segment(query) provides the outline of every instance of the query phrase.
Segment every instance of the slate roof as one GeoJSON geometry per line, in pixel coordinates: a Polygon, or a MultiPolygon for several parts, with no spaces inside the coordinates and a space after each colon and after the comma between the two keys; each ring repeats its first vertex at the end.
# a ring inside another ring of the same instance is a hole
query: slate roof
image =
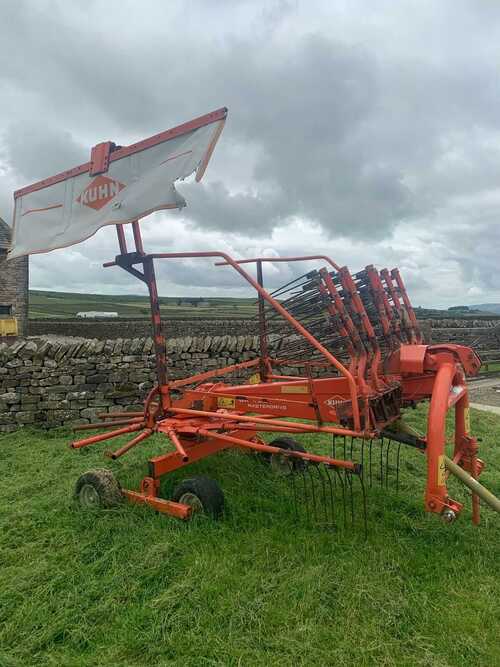
{"type": "Polygon", "coordinates": [[[10,228],[4,220],[0,218],[0,249],[8,249],[10,244],[11,232],[10,228]]]}

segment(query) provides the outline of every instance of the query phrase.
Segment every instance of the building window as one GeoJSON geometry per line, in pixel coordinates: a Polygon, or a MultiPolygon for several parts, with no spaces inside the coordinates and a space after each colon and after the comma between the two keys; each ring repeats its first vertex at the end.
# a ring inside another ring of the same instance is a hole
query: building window
{"type": "Polygon", "coordinates": [[[12,313],[12,305],[10,305],[0,304],[0,316],[6,316],[4,315],[10,316],[12,313]]]}

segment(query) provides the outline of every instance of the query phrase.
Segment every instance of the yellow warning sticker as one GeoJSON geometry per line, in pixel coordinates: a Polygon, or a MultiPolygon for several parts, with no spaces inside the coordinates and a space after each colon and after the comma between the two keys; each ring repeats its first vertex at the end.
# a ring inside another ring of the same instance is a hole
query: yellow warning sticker
{"type": "Polygon", "coordinates": [[[307,393],[308,390],[307,385],[285,385],[281,387],[281,393],[298,394],[307,393]]]}
{"type": "Polygon", "coordinates": [[[219,408],[234,408],[235,406],[235,398],[233,397],[218,397],[217,400],[217,404],[219,408]]]}
{"type": "Polygon", "coordinates": [[[444,486],[446,482],[446,471],[445,458],[443,454],[438,457],[438,465],[437,482],[438,486],[444,486]]]}
{"type": "Polygon", "coordinates": [[[260,373],[255,373],[248,378],[247,382],[252,385],[255,384],[259,384],[261,381],[260,373]]]}
{"type": "Polygon", "coordinates": [[[470,432],[470,408],[466,407],[464,411],[465,430],[468,435],[470,432]]]}

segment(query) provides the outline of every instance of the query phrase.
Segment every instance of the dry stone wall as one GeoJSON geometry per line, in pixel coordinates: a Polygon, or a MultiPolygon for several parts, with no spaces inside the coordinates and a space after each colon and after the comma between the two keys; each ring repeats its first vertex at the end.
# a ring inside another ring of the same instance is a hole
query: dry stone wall
{"type": "Polygon", "coordinates": [[[454,343],[473,347],[480,354],[492,354],[500,357],[500,321],[498,320],[444,319],[446,320],[433,320],[430,332],[430,339],[433,344],[442,343],[454,343]]]}
{"type": "MultiPolygon", "coordinates": [[[[94,320],[76,319],[57,320],[47,319],[29,319],[29,336],[36,336],[55,335],[62,336],[77,336],[87,338],[96,338],[101,340],[121,338],[128,338],[147,337],[151,335],[151,323],[149,319],[139,319],[121,318],[112,320],[98,319],[94,320]]],[[[170,320],[164,324],[165,331],[169,337],[181,337],[189,335],[201,336],[242,335],[255,328],[255,322],[251,320],[228,320],[212,319],[194,319],[170,320]]]]}
{"type": "MultiPolygon", "coordinates": [[[[62,320],[44,319],[29,319],[29,335],[34,337],[47,335],[68,336],[77,336],[85,338],[96,338],[100,340],[126,338],[148,337],[151,333],[151,324],[149,319],[133,319],[129,318],[88,320],[75,318],[62,320]]],[[[191,318],[193,319],[171,320],[165,323],[165,331],[169,337],[197,336],[246,335],[248,331],[256,330],[256,320],[226,320],[214,319],[210,320],[191,318]]],[[[427,340],[432,333],[437,342],[443,342],[450,334],[456,339],[464,336],[464,342],[470,338],[466,330],[475,330],[471,334],[487,332],[500,324],[500,320],[470,319],[454,319],[448,318],[440,320],[420,320],[419,324],[427,340]]]]}
{"type": "MultiPolygon", "coordinates": [[[[72,343],[61,343],[49,341],[20,340],[12,345],[0,343],[0,432],[12,431],[26,424],[47,427],[95,421],[98,413],[120,410],[142,410],[141,402],[154,383],[153,343],[150,337],[100,341],[96,339],[72,343]]],[[[253,336],[226,336],[185,337],[170,340],[167,349],[170,361],[171,378],[178,378],[254,358],[259,340],[253,336]]]]}
{"type": "MultiPolygon", "coordinates": [[[[0,343],[0,432],[12,431],[24,425],[36,425],[48,427],[95,421],[98,413],[116,410],[136,410],[142,408],[142,401],[155,380],[153,346],[151,338],[145,336],[136,338],[90,339],[61,342],[56,339],[21,339],[13,344],[0,343]]],[[[258,337],[251,335],[232,336],[230,326],[226,335],[188,335],[169,339],[167,348],[170,374],[174,379],[247,360],[257,355],[258,337]]],[[[464,320],[470,326],[462,326],[463,320],[444,320],[430,324],[424,320],[426,341],[430,343],[451,342],[474,345],[481,355],[486,350],[500,353],[500,328],[497,320],[488,321],[480,320],[473,327],[471,320],[464,320]]],[[[220,321],[213,324],[219,328],[220,321]]]]}

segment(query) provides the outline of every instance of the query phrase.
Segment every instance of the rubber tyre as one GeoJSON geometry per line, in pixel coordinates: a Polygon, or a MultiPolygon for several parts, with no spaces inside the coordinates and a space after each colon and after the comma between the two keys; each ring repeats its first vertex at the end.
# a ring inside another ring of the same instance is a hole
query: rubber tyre
{"type": "Polygon", "coordinates": [[[81,507],[89,508],[93,507],[108,508],[115,507],[122,502],[123,498],[120,485],[110,470],[102,469],[95,469],[86,472],[80,476],[76,483],[74,497],[81,507]]]}
{"type": "Polygon", "coordinates": [[[172,496],[173,501],[191,505],[193,508],[193,513],[201,512],[209,516],[214,519],[218,519],[223,515],[225,502],[223,493],[221,488],[217,482],[210,478],[201,476],[183,480],[174,490],[172,496]]]}
{"type": "MultiPolygon", "coordinates": [[[[296,458],[286,458],[273,454],[267,454],[267,461],[273,470],[279,474],[287,476],[288,475],[303,471],[307,468],[307,463],[305,460],[296,458]]],[[[269,443],[270,446],[277,447],[286,450],[306,453],[306,450],[297,441],[292,438],[284,437],[280,437],[269,443]]]]}

